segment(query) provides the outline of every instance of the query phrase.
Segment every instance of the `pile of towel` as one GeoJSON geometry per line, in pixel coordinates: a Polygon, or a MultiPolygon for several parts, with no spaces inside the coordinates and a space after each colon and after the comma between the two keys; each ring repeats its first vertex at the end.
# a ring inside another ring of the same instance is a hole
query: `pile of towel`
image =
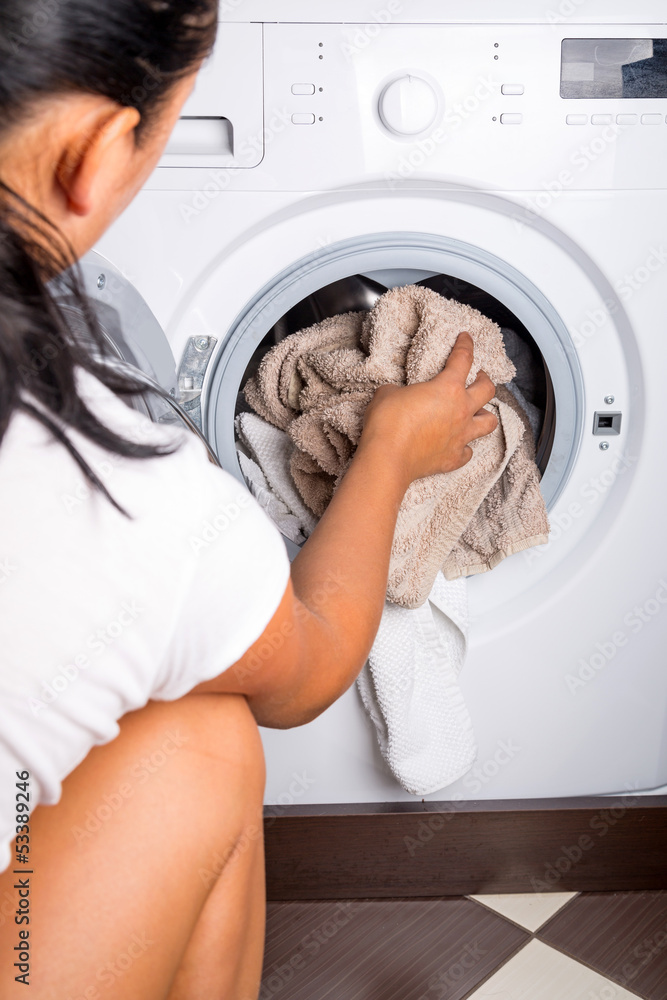
{"type": "Polygon", "coordinates": [[[251,489],[288,538],[300,543],[307,536],[326,508],[351,461],[362,431],[364,412],[377,387],[384,384],[412,384],[430,379],[442,369],[459,333],[466,330],[474,341],[474,358],[467,385],[484,369],[498,388],[488,408],[498,415],[497,430],[472,443],[473,457],[462,469],[417,480],[408,488],[400,508],[392,548],[386,604],[378,636],[357,685],[376,730],[381,751],[401,785],[414,794],[426,794],[456,780],[473,764],[476,752],[471,723],[456,680],[464,660],[467,634],[466,576],[490,570],[508,555],[547,541],[549,528],[534,458],[534,430],[540,418],[516,386],[507,390],[517,371],[506,353],[501,328],[476,310],[421,286],[404,286],[383,294],[371,310],[334,316],[284,339],[266,354],[255,376],[245,386],[245,398],[255,412],[238,416],[239,461],[251,489]]]}
{"type": "Polygon", "coordinates": [[[266,355],[258,371],[245,387],[245,398],[255,412],[288,435],[294,445],[290,460],[290,474],[305,504],[316,516],[321,516],[348,467],[361,434],[365,410],[376,389],[385,383],[410,384],[425,381],[441,371],[459,333],[465,329],[473,338],[476,353],[467,384],[471,384],[482,367],[499,389],[490,407],[500,419],[496,431],[472,443],[473,459],[460,470],[419,480],[410,486],[400,507],[393,544],[387,598],[395,603],[414,608],[424,604],[440,568],[449,580],[491,569],[507,555],[544,542],[549,531],[534,458],[534,444],[528,419],[513,394],[503,387],[515,376],[515,368],[505,352],[501,328],[477,311],[421,286],[406,286],[386,292],[369,312],[338,315],[286,338],[266,355]]]}

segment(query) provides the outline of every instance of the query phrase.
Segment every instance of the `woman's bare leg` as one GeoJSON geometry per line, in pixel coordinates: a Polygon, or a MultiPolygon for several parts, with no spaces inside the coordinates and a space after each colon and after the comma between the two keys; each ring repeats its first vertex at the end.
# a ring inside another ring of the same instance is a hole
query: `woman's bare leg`
{"type": "MultiPolygon", "coordinates": [[[[243,836],[213,887],[192,935],[171,991],[167,1000],[257,1000],[260,984],[265,933],[265,899],[264,850],[261,817],[248,827],[250,832],[243,836]],[[235,992],[221,987],[230,981],[239,984],[235,992]]],[[[214,865],[204,876],[207,881],[214,878],[225,859],[216,857],[214,865]]]]}
{"type": "MultiPolygon", "coordinates": [[[[259,989],[264,935],[264,886],[261,808],[264,784],[264,760],[258,730],[243,696],[196,694],[171,703],[153,703],[121,720],[121,734],[110,744],[94,748],[63,784],[63,797],[56,806],[36,808],[31,821],[31,995],[32,1000],[182,1000],[255,1000],[259,989]]],[[[0,994],[7,1000],[28,995],[23,985],[14,982],[18,927],[8,918],[0,927],[0,994]]],[[[16,892],[11,869],[0,876],[0,897],[16,892]]]]}

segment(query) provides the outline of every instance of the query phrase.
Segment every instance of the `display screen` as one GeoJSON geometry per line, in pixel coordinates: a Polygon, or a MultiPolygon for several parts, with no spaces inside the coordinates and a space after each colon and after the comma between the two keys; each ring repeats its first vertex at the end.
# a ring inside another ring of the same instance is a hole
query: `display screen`
{"type": "Polygon", "coordinates": [[[592,98],[619,99],[642,98],[667,98],[667,39],[579,39],[564,39],[562,43],[560,94],[561,98],[592,98]]]}

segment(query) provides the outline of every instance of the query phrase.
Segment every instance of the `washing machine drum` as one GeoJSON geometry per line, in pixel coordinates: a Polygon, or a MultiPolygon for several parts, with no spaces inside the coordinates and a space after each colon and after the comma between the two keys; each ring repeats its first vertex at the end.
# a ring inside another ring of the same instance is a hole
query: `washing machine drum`
{"type": "MultiPolygon", "coordinates": [[[[290,334],[332,316],[355,310],[368,310],[386,290],[409,284],[419,284],[477,309],[500,325],[508,353],[518,369],[514,384],[531,413],[542,492],[549,510],[555,505],[567,482],[580,444],[583,422],[583,381],[577,355],[562,319],[544,295],[521,274],[503,261],[453,239],[425,234],[400,233],[371,236],[336,243],[309,258],[299,258],[254,295],[237,316],[222,321],[207,369],[197,373],[202,408],[191,413],[220,464],[243,482],[234,419],[247,407],[242,390],[270,348],[290,334]]],[[[179,384],[187,366],[182,358],[177,378],[174,354],[158,321],[138,291],[109,261],[92,251],[81,263],[86,290],[94,303],[103,333],[117,360],[133,367],[162,389],[162,399],[153,390],[135,402],[154,419],[167,421],[175,419],[169,411],[180,394],[179,384]]],[[[195,318],[184,311],[185,342],[193,340],[195,318]]],[[[193,302],[199,314],[202,290],[199,286],[193,302]]],[[[219,300],[221,285],[216,281],[212,288],[215,300],[219,300]]]]}
{"type": "MultiPolygon", "coordinates": [[[[207,373],[203,406],[203,428],[223,466],[243,480],[238,454],[243,451],[235,432],[236,416],[248,408],[242,390],[269,350],[286,336],[326,318],[354,310],[368,310],[386,290],[415,283],[475,308],[500,325],[508,352],[518,371],[512,387],[531,418],[536,443],[536,461],[542,475],[541,488],[548,510],[556,504],[570,476],[581,443],[584,414],[583,378],[578,356],[564,321],[544,293],[523,273],[490,252],[453,238],[424,233],[397,232],[352,237],[297,259],[259,290],[234,318],[230,315],[207,373]]],[[[221,284],[209,279],[197,289],[197,309],[209,322],[219,308],[221,284]]]]}
{"type": "MultiPolygon", "coordinates": [[[[411,274],[412,283],[432,289],[441,295],[477,309],[501,327],[507,352],[518,371],[512,385],[520,403],[529,411],[536,445],[536,462],[542,475],[547,467],[554,440],[556,413],[553,385],[544,357],[529,331],[507,306],[487,292],[462,279],[445,274],[433,274],[420,279],[411,274]]],[[[272,347],[288,336],[328,318],[352,311],[369,310],[389,286],[371,275],[356,274],[323,286],[294,305],[276,322],[253,352],[237,389],[235,416],[249,409],[243,394],[244,385],[257,371],[262,360],[272,347]]],[[[382,273],[379,277],[400,284],[396,275],[382,273]]]]}

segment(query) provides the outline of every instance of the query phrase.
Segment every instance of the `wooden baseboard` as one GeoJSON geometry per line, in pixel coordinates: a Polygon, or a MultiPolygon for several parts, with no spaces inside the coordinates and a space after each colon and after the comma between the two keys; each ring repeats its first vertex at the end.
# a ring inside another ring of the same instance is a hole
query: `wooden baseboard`
{"type": "Polygon", "coordinates": [[[667,796],[639,796],[630,794],[615,797],[469,802],[296,806],[265,810],[267,889],[269,901],[338,898],[417,897],[490,893],[667,889],[667,796]]]}

